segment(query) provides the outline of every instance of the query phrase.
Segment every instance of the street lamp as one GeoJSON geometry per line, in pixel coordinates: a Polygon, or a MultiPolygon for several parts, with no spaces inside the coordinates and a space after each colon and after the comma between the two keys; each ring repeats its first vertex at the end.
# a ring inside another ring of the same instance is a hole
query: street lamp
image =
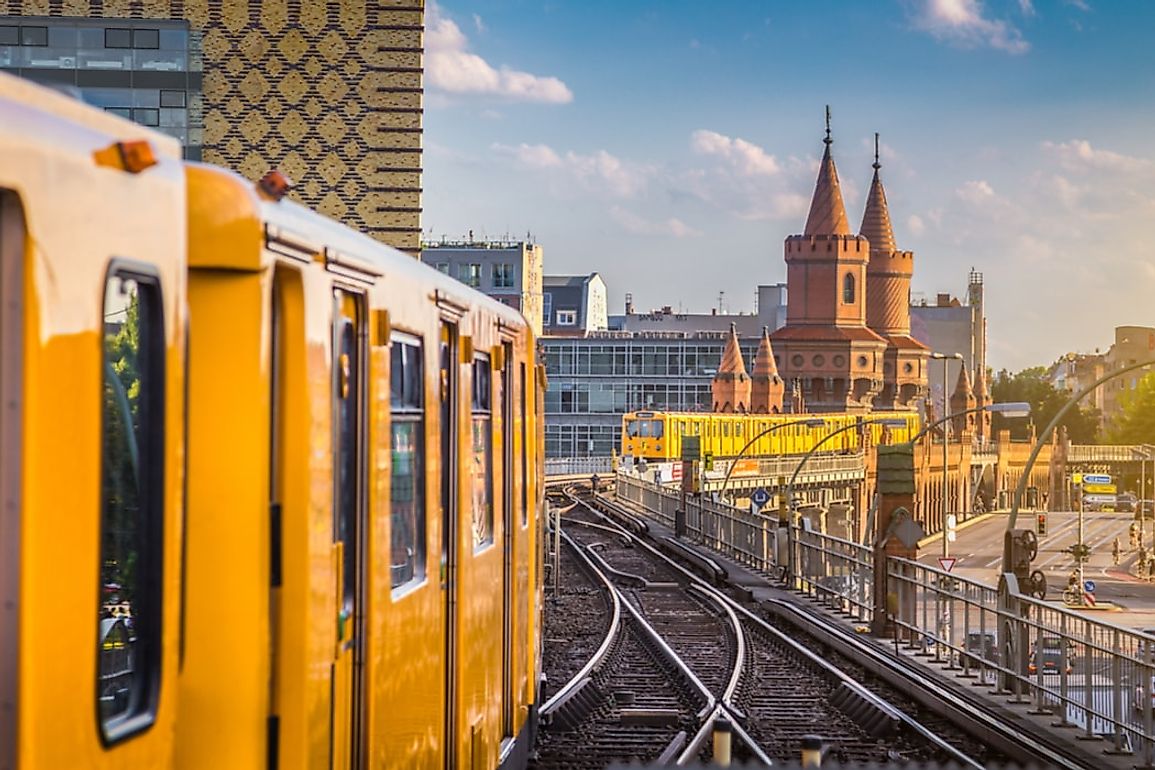
{"type": "Polygon", "coordinates": [[[827,423],[822,419],[811,417],[786,422],[773,425],[757,434],[747,442],[733,459],[718,493],[719,499],[723,496],[729,481],[738,461],[754,443],[763,437],[780,429],[793,426],[802,425],[809,427],[823,427],[827,423]]]}
{"type": "MultiPolygon", "coordinates": [[[[1031,471],[1043,446],[1067,412],[1086,396],[1103,384],[1130,371],[1155,365],[1155,358],[1130,364],[1104,375],[1070,398],[1056,414],[1044,430],[1038,435],[1036,443],[1024,467],[1023,472],[1015,491],[1007,524],[1007,533],[1015,529],[1019,507],[1029,481],[1031,471]]],[[[1010,567],[1009,550],[1004,546],[1002,573],[1008,572],[1010,567]]]]}
{"type": "MultiPolygon", "coordinates": [[[[942,503],[941,507],[942,553],[943,558],[949,556],[949,550],[947,534],[947,523],[949,498],[948,491],[949,480],[948,473],[948,439],[950,424],[949,420],[935,421],[943,425],[942,437],[943,441],[942,456],[942,503]]],[[[948,361],[953,359],[960,361],[960,365],[963,365],[963,356],[959,353],[948,354],[932,352],[930,358],[936,360],[941,360],[943,364],[943,376],[942,385],[943,405],[942,412],[945,416],[949,411],[948,382],[948,361]]]]}
{"type": "MultiPolygon", "coordinates": [[[[787,554],[789,575],[794,576],[794,554],[792,529],[794,504],[793,493],[793,487],[804,465],[823,445],[836,436],[849,430],[872,424],[878,424],[889,427],[904,427],[908,424],[905,419],[892,417],[860,420],[837,429],[826,435],[811,448],[799,461],[786,487],[786,500],[789,514],[785,525],[787,529],[787,554]]],[[[783,526],[781,520],[779,526],[783,526]]]]}

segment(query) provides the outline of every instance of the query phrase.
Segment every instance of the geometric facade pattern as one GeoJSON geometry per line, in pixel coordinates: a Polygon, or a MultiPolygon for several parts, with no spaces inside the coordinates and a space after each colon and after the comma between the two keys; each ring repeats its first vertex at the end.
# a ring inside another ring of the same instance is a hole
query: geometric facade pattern
{"type": "Polygon", "coordinates": [[[420,247],[424,0],[46,0],[0,0],[0,15],[185,20],[201,38],[203,54],[204,159],[257,180],[270,168],[279,168],[296,183],[289,197],[416,257],[420,247]]]}

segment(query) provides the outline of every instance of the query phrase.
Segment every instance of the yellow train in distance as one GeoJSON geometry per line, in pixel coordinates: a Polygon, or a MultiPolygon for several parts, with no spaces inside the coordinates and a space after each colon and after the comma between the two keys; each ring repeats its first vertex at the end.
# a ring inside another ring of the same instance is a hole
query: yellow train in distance
{"type": "MultiPolygon", "coordinates": [[[[864,414],[834,413],[806,415],[782,414],[734,414],[646,411],[638,411],[624,415],[621,440],[621,456],[658,463],[681,460],[684,436],[697,436],[703,458],[708,454],[719,460],[736,457],[741,453],[744,458],[805,454],[827,435],[861,420],[881,417],[904,420],[905,426],[888,426],[873,424],[868,426],[875,444],[891,444],[909,440],[920,430],[921,418],[917,412],[909,411],[864,414]],[[821,420],[820,424],[808,424],[802,420],[821,420]],[[743,448],[754,438],[755,442],[742,452],[743,448]]],[[[846,430],[824,443],[821,451],[837,452],[856,449],[860,443],[859,430],[846,430]]]]}

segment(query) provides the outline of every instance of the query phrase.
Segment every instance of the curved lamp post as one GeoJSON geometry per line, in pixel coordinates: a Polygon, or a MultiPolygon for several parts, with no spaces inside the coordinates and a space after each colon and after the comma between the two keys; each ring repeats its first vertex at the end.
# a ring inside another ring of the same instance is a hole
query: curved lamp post
{"type": "MultiPolygon", "coordinates": [[[[1030,473],[1043,445],[1047,442],[1058,424],[1071,408],[1101,385],[1130,371],[1149,366],[1155,365],[1155,358],[1128,365],[1105,375],[1071,397],[1058,412],[1037,439],[1036,444],[1029,456],[1014,494],[1006,530],[1008,533],[1015,529],[1019,507],[1029,481],[1030,473]]],[[[1007,572],[1010,566],[1008,562],[1009,555],[1004,548],[1002,568],[1003,573],[1007,572]]]]}
{"type": "Polygon", "coordinates": [[[774,425],[762,431],[749,440],[746,444],[733,459],[725,477],[723,484],[718,492],[719,498],[723,495],[726,489],[737,462],[755,442],[767,435],[783,428],[800,425],[805,425],[809,427],[821,427],[826,425],[825,419],[813,418],[802,418],[774,425]]]}
{"type": "MultiPolygon", "coordinates": [[[[825,436],[800,459],[786,487],[786,499],[788,511],[792,514],[794,509],[793,488],[799,474],[805,464],[823,445],[836,436],[849,430],[872,424],[879,424],[890,427],[902,427],[906,425],[906,420],[899,418],[879,418],[875,419],[860,420],[831,432],[825,436]]],[[[787,551],[789,576],[793,577],[795,568],[794,559],[792,515],[788,515],[786,523],[787,533],[787,551]]]]}
{"type": "MultiPolygon", "coordinates": [[[[949,496],[948,492],[949,480],[948,468],[949,460],[948,454],[949,450],[948,438],[950,425],[949,420],[940,420],[934,424],[943,424],[942,463],[942,486],[941,505],[943,538],[942,543],[942,556],[949,557],[949,546],[946,534],[949,504],[949,496]]],[[[953,360],[958,360],[961,367],[965,368],[964,358],[961,353],[954,353],[946,354],[932,351],[929,358],[942,361],[943,380],[942,385],[943,403],[942,414],[947,414],[950,408],[950,396],[947,389],[949,381],[948,372],[948,361],[953,360]]]]}

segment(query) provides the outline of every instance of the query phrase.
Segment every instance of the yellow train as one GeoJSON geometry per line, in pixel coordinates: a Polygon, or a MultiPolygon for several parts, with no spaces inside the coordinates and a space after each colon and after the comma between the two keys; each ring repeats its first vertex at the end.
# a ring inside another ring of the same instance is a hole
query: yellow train
{"type": "Polygon", "coordinates": [[[271,174],[258,186],[217,167],[182,163],[176,141],[17,78],[0,75],[0,625],[0,768],[243,768],[494,767],[524,764],[535,721],[541,666],[543,448],[540,368],[531,330],[519,314],[387,247],[283,199],[284,179],[271,174]]]}
{"type": "MultiPolygon", "coordinates": [[[[883,417],[904,420],[905,426],[868,425],[875,443],[895,443],[909,440],[918,432],[921,422],[918,412],[887,412],[868,415],[841,413],[803,415],[781,414],[739,414],[639,411],[624,415],[621,442],[621,456],[653,462],[667,462],[681,459],[683,436],[698,436],[701,454],[721,459],[743,457],[758,457],[805,454],[826,436],[859,420],[883,417]]],[[[859,430],[845,430],[824,443],[820,451],[842,451],[854,449],[859,445],[859,430]]]]}

